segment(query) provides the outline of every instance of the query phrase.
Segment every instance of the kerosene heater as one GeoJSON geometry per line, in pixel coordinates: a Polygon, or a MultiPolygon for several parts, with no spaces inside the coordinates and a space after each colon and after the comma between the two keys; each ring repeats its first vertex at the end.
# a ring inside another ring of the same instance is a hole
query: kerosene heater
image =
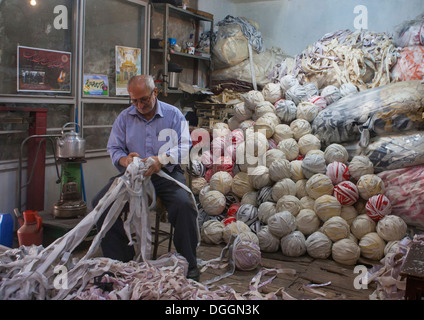
{"type": "Polygon", "coordinates": [[[60,193],[60,199],[54,206],[53,211],[53,215],[58,218],[74,218],[85,215],[87,210],[87,206],[82,196],[82,163],[86,163],[85,156],[85,139],[81,138],[79,134],[74,130],[67,130],[65,133],[65,127],[70,125],[79,126],[76,122],[69,122],[64,125],[61,132],[62,136],[56,139],[56,157],[58,162],[61,166],[60,193]]]}

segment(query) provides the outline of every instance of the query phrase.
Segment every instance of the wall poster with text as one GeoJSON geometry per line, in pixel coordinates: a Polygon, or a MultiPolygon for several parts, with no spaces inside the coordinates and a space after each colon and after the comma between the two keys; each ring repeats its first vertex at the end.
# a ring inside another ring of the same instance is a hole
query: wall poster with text
{"type": "Polygon", "coordinates": [[[119,46],[115,46],[116,52],[115,56],[116,58],[116,96],[128,95],[127,85],[129,80],[132,77],[136,75],[141,75],[141,48],[135,48],[119,46]]]}

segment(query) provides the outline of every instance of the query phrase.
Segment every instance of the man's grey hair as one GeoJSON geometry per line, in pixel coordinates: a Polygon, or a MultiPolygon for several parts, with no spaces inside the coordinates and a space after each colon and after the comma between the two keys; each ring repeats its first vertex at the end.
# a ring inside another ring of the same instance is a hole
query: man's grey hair
{"type": "Polygon", "coordinates": [[[133,76],[128,82],[127,87],[128,91],[132,86],[139,84],[141,82],[145,83],[146,87],[150,89],[152,92],[155,87],[154,80],[152,76],[150,75],[136,75],[138,76],[133,76]]]}

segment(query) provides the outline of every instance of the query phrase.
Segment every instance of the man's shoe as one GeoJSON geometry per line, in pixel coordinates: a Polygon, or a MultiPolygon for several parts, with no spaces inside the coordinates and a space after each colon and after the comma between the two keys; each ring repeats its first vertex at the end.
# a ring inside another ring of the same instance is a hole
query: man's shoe
{"type": "Polygon", "coordinates": [[[189,279],[191,279],[198,282],[200,278],[200,272],[197,266],[188,270],[187,277],[189,279]]]}

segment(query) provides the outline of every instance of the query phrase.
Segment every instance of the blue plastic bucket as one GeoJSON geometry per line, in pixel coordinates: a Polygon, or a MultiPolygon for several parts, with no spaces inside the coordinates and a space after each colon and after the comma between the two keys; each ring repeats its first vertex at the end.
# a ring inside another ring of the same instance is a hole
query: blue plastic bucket
{"type": "Polygon", "coordinates": [[[0,214],[0,244],[7,247],[12,248],[13,242],[13,236],[14,222],[13,218],[11,214],[0,214]]]}

